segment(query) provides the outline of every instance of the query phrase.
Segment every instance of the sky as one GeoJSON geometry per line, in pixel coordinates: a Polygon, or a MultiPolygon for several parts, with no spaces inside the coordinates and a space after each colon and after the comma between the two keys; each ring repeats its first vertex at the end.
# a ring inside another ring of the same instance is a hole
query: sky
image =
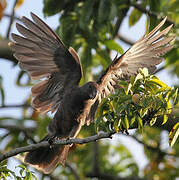
{"type": "MultiPolygon", "coordinates": [[[[17,78],[17,74],[20,70],[18,66],[13,67],[11,62],[3,61],[0,58],[0,75],[3,76],[3,86],[5,90],[5,105],[12,104],[22,104],[28,96],[30,92],[30,88],[17,87],[15,84],[15,79],[17,78]]],[[[49,18],[44,18],[42,10],[43,8],[43,0],[24,0],[24,4],[16,11],[16,16],[20,17],[25,16],[30,18],[30,12],[34,13],[44,20],[52,29],[55,29],[59,23],[58,21],[59,17],[58,15],[53,16],[49,18]]],[[[124,144],[129,148],[133,147],[131,152],[136,160],[140,168],[142,168],[147,164],[147,160],[143,153],[143,149],[141,145],[133,141],[129,138],[123,136],[119,136],[111,141],[112,143],[116,143],[116,140],[124,144]]],[[[145,32],[144,25],[146,18],[144,15],[136,25],[131,28],[128,25],[128,18],[125,19],[123,23],[121,29],[119,33],[127,37],[133,41],[137,41],[141,37],[143,36],[145,32]]],[[[164,82],[169,85],[173,85],[177,82],[177,78],[171,75],[170,75],[168,71],[163,71],[157,74],[160,80],[164,82]]],[[[0,112],[0,116],[9,116],[20,117],[21,112],[17,109],[2,109],[0,112]]],[[[9,22],[9,18],[3,18],[0,22],[0,35],[5,36],[9,22]]],[[[13,6],[14,0],[7,0],[8,4],[5,12],[10,14],[13,6]]],[[[9,168],[13,170],[17,164],[12,157],[9,164],[9,168]]],[[[120,45],[126,50],[130,47],[120,41],[120,45]]],[[[14,22],[11,33],[17,33],[14,22]]]]}

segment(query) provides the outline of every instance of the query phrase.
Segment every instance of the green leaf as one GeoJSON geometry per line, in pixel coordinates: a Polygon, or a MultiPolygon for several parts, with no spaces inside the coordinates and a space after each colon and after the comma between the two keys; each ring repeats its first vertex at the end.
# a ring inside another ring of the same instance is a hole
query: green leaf
{"type": "Polygon", "coordinates": [[[132,85],[133,84],[129,83],[126,93],[127,96],[130,91],[131,91],[132,85]]]}
{"type": "Polygon", "coordinates": [[[44,4],[43,11],[46,17],[47,16],[51,16],[61,11],[62,9],[63,11],[64,6],[67,5],[67,1],[52,0],[44,0],[44,4]]]}
{"type": "Polygon", "coordinates": [[[147,68],[143,68],[143,69],[140,68],[139,70],[140,74],[141,74],[145,77],[149,76],[149,73],[147,68]]]}
{"type": "Polygon", "coordinates": [[[136,119],[135,115],[134,114],[130,121],[130,126],[132,126],[136,119]]]}
{"type": "Polygon", "coordinates": [[[5,99],[5,95],[4,90],[2,84],[2,77],[0,75],[0,88],[1,100],[1,104],[3,107],[5,99]]]}
{"type": "Polygon", "coordinates": [[[177,105],[178,104],[177,100],[179,99],[179,95],[178,88],[177,88],[174,93],[173,95],[173,99],[174,105],[177,105]]]}
{"type": "Polygon", "coordinates": [[[92,62],[92,56],[91,49],[86,43],[86,46],[84,46],[81,54],[81,62],[84,69],[84,70],[88,70],[86,69],[89,68],[91,66],[92,62]]]}
{"type": "Polygon", "coordinates": [[[136,118],[138,122],[138,126],[139,130],[142,130],[143,128],[143,122],[140,116],[137,115],[136,118]]]}
{"type": "Polygon", "coordinates": [[[87,0],[83,2],[85,3],[84,4],[82,8],[82,12],[80,18],[79,25],[82,29],[87,30],[85,29],[89,26],[90,22],[91,18],[92,19],[91,15],[92,17],[93,9],[95,1],[87,0]]]}
{"type": "Polygon", "coordinates": [[[138,80],[143,79],[143,77],[141,73],[137,74],[137,75],[133,83],[134,85],[137,81],[138,80]]]}
{"type": "Polygon", "coordinates": [[[155,75],[152,79],[152,80],[149,81],[163,88],[164,89],[169,89],[171,88],[157,78],[155,75]]]}
{"type": "Polygon", "coordinates": [[[103,23],[107,21],[110,14],[111,6],[111,1],[109,0],[100,0],[99,3],[98,15],[97,19],[98,17],[98,22],[101,23],[103,23]]]}
{"type": "Polygon", "coordinates": [[[112,61],[110,57],[108,52],[105,50],[97,50],[97,52],[99,55],[100,57],[101,55],[101,62],[104,68],[107,68],[108,66],[112,61]]]}
{"type": "Polygon", "coordinates": [[[29,76],[26,75],[28,74],[24,71],[20,71],[18,75],[18,77],[16,81],[16,84],[21,87],[25,87],[31,85],[31,81],[29,76]],[[26,82],[23,82],[23,79],[25,75],[27,78],[26,82]]]}
{"type": "Polygon", "coordinates": [[[60,21],[60,25],[57,31],[60,37],[64,43],[67,47],[72,46],[72,44],[73,44],[75,40],[75,36],[77,32],[76,33],[77,27],[77,14],[75,13],[70,13],[72,14],[63,15],[61,16],[60,21]]]}
{"type": "Polygon", "coordinates": [[[173,146],[175,143],[179,135],[179,122],[177,123],[176,123],[172,129],[169,134],[169,142],[170,146],[173,146]]]}
{"type": "Polygon", "coordinates": [[[126,114],[124,119],[125,121],[124,120],[126,129],[127,131],[129,128],[129,123],[127,115],[126,114]]]}
{"type": "Polygon", "coordinates": [[[119,128],[121,120],[116,120],[115,119],[114,124],[113,126],[116,132],[119,132],[120,128],[119,128]]]}
{"type": "Polygon", "coordinates": [[[163,115],[163,120],[162,125],[166,123],[168,119],[168,115],[163,115]]]}
{"type": "Polygon", "coordinates": [[[118,52],[121,54],[123,54],[124,53],[122,47],[117,43],[113,40],[112,39],[110,40],[105,40],[104,43],[108,49],[117,51],[118,52]]]}
{"type": "Polygon", "coordinates": [[[129,26],[133,26],[134,25],[138,22],[142,15],[142,13],[136,9],[134,8],[131,13],[129,17],[129,26]]]}
{"type": "Polygon", "coordinates": [[[169,115],[172,111],[172,105],[169,100],[168,102],[167,100],[167,112],[169,115]]]}
{"type": "Polygon", "coordinates": [[[153,126],[155,123],[157,119],[157,117],[155,117],[151,119],[150,122],[150,126],[153,126]]]}
{"type": "Polygon", "coordinates": [[[20,169],[19,173],[20,173],[21,176],[23,176],[24,169],[20,169]]]}

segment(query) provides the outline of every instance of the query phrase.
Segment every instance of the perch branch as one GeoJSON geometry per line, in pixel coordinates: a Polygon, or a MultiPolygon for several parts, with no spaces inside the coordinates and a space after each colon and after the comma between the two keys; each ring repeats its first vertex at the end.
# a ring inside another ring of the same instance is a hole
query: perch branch
{"type": "MultiPolygon", "coordinates": [[[[59,145],[76,144],[83,144],[95,141],[101,139],[107,138],[111,138],[112,135],[115,134],[115,131],[110,131],[112,132],[101,132],[98,134],[82,139],[77,138],[73,139],[69,139],[65,140],[64,139],[56,141],[55,143],[54,141],[54,145],[59,145]]],[[[38,144],[33,144],[23,147],[17,148],[13,150],[8,152],[8,153],[0,155],[0,162],[10,157],[17,155],[17,154],[25,152],[30,151],[37,149],[41,147],[47,147],[51,145],[47,142],[49,141],[43,141],[45,142],[36,143],[38,144]]]]}

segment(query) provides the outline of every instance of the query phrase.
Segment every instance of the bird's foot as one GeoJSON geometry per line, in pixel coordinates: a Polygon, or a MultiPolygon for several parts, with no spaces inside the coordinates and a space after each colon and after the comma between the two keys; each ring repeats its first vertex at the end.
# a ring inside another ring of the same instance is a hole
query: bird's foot
{"type": "MultiPolygon", "coordinates": [[[[67,141],[71,139],[75,139],[73,137],[69,137],[69,135],[66,139],[67,141]]],[[[73,143],[69,144],[70,146],[71,148],[73,145],[73,143]]]]}
{"type": "Polygon", "coordinates": [[[50,147],[51,149],[54,143],[58,138],[56,135],[51,136],[48,140],[49,145],[50,143],[50,147]]]}

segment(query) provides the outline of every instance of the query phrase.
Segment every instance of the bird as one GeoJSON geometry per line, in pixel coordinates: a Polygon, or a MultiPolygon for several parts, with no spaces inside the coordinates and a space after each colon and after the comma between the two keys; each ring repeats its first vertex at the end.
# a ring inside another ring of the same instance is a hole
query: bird
{"type": "MultiPolygon", "coordinates": [[[[20,19],[23,24],[16,23],[16,27],[20,35],[13,33],[11,34],[12,40],[9,44],[14,56],[18,61],[20,68],[28,73],[31,78],[39,81],[31,89],[33,99],[32,100],[32,107],[41,113],[46,113],[50,111],[55,113],[47,128],[47,134],[41,141],[48,141],[52,144],[54,140],[74,138],[78,135],[83,125],[95,122],[95,113],[101,101],[110,94],[115,92],[116,85],[120,82],[121,79],[127,79],[137,74],[140,68],[147,68],[151,74],[155,72],[156,66],[161,63],[163,59],[162,56],[172,49],[171,41],[174,39],[174,36],[167,36],[172,27],[172,24],[163,30],[160,31],[161,27],[165,24],[167,17],[166,17],[150,32],[142,37],[123,54],[120,57],[116,56],[111,62],[107,68],[102,74],[97,81],[90,81],[80,87],[79,83],[82,76],[82,68],[78,54],[72,47],[67,48],[54,31],[42,20],[38,16],[31,12],[31,19],[24,16],[20,19]]],[[[64,165],[68,155],[71,145],[57,145],[48,147],[38,148],[35,150],[27,152],[24,159],[25,162],[41,170],[46,174],[53,172],[53,171],[60,162],[63,166],[64,165]]]]}

